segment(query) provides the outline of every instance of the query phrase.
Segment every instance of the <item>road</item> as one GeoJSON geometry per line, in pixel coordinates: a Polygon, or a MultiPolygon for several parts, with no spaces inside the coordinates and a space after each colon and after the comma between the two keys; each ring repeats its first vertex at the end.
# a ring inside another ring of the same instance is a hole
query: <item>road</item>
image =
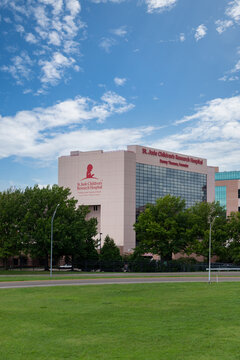
{"type": "MultiPolygon", "coordinates": [[[[201,275],[192,277],[190,276],[179,276],[179,272],[177,276],[173,276],[171,273],[171,277],[167,276],[158,277],[150,275],[152,277],[138,277],[133,278],[129,277],[131,275],[115,278],[110,278],[88,279],[73,279],[45,280],[23,281],[18,281],[0,282],[0,289],[20,288],[39,287],[64,286],[72,286],[95,285],[120,284],[154,283],[173,283],[180,282],[184,283],[189,282],[208,282],[208,277],[201,275]]],[[[240,282],[240,274],[234,276],[229,273],[218,278],[215,274],[212,277],[212,282],[240,282]]]]}

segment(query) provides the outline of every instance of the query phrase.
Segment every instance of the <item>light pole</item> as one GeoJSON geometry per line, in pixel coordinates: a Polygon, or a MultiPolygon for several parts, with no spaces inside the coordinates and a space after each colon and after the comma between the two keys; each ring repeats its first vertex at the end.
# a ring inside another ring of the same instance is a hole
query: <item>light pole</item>
{"type": "Polygon", "coordinates": [[[100,255],[101,253],[101,239],[102,233],[100,231],[100,255]]]}
{"type": "Polygon", "coordinates": [[[53,253],[53,224],[54,218],[56,214],[57,208],[58,208],[60,204],[57,204],[57,205],[54,211],[51,221],[51,247],[50,262],[50,277],[52,277],[52,261],[53,255],[52,257],[53,253]]]}
{"type": "MultiPolygon", "coordinates": [[[[100,247],[99,254],[100,256],[101,254],[101,238],[102,234],[100,231],[100,237],[99,241],[100,247]]],[[[99,255],[99,267],[99,268],[101,272],[101,258],[99,255]]]]}
{"type": "Polygon", "coordinates": [[[216,218],[220,216],[217,216],[213,218],[211,222],[211,218],[209,218],[210,229],[209,234],[209,266],[208,268],[209,270],[208,283],[211,283],[211,234],[212,226],[216,218]]]}

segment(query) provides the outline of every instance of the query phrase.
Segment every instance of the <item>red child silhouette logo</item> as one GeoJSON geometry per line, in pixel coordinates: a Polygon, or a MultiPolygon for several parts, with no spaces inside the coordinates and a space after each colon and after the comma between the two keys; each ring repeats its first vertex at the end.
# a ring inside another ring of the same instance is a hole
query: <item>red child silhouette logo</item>
{"type": "Polygon", "coordinates": [[[86,173],[86,177],[83,179],[81,180],[90,179],[97,179],[97,178],[93,176],[96,174],[92,174],[93,166],[92,164],[88,164],[86,173]]]}
{"type": "Polygon", "coordinates": [[[87,167],[86,178],[94,178],[94,174],[91,173],[93,169],[92,163],[91,165],[90,163],[87,167]]]}

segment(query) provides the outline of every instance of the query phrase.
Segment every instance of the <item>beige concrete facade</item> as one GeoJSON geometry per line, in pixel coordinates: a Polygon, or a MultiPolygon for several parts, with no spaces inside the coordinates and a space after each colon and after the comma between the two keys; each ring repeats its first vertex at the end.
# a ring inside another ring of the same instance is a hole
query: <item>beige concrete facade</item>
{"type": "Polygon", "coordinates": [[[102,233],[102,239],[108,234],[112,237],[123,252],[129,252],[135,245],[135,235],[132,226],[135,221],[135,159],[135,154],[128,151],[115,151],[111,152],[95,151],[93,152],[72,152],[70,156],[64,156],[59,158],[59,185],[70,188],[73,196],[77,199],[79,204],[90,205],[91,212],[89,216],[97,217],[98,221],[98,231],[102,233]]]}
{"type": "Polygon", "coordinates": [[[135,233],[133,229],[133,225],[136,220],[136,163],[144,164],[180,170],[206,174],[207,178],[207,201],[213,201],[215,196],[214,190],[215,186],[214,176],[216,168],[207,166],[207,160],[187,155],[174,153],[162,150],[135,145],[127,147],[127,150],[104,152],[102,150],[86,152],[75,151],[71,152],[70,156],[63,156],[59,158],[58,175],[58,180],[59,186],[67,187],[71,189],[72,195],[77,199],[79,204],[90,205],[90,212],[89,216],[95,216],[98,220],[98,232],[102,234],[102,240],[108,233],[113,239],[123,252],[128,252],[135,247],[135,233]]]}

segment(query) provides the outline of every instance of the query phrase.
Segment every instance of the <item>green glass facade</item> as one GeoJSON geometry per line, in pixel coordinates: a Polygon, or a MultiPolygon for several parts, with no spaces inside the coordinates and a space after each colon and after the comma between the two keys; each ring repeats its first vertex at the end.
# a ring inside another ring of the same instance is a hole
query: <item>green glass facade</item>
{"type": "Polygon", "coordinates": [[[240,171],[227,171],[229,172],[225,171],[227,172],[219,172],[215,174],[215,181],[234,180],[240,180],[240,171]]]}
{"type": "Polygon", "coordinates": [[[222,207],[223,206],[226,210],[227,203],[226,194],[226,186],[216,186],[215,189],[215,201],[218,201],[222,207]]]}
{"type": "Polygon", "coordinates": [[[194,172],[180,170],[138,163],[136,165],[136,213],[137,217],[147,203],[155,203],[155,200],[168,194],[179,197],[186,200],[186,207],[189,207],[193,205],[197,202],[207,201],[207,175],[194,172]]]}

